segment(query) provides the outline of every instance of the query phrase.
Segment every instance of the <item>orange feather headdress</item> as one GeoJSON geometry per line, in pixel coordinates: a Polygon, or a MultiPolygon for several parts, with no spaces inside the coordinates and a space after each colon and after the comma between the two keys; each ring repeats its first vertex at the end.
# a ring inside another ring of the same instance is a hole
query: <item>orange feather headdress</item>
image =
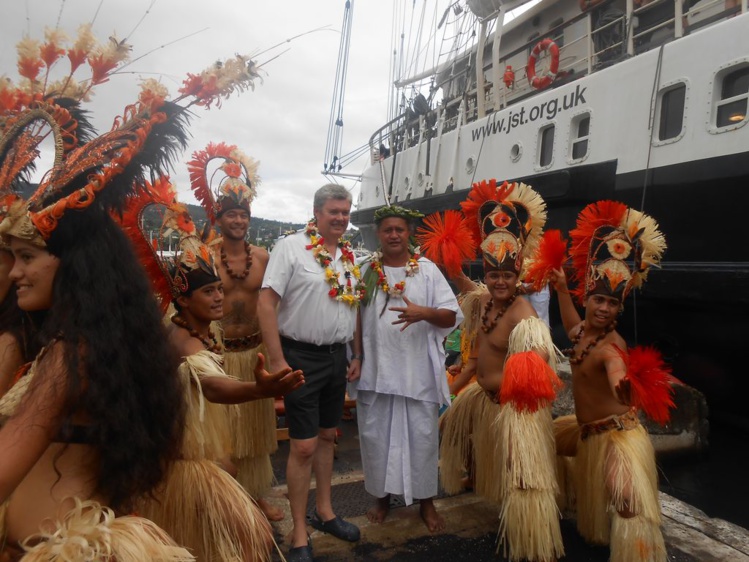
{"type": "MultiPolygon", "coordinates": [[[[9,79],[0,80],[0,200],[24,187],[39,155],[41,143],[48,138],[53,139],[55,152],[54,163],[31,198],[0,218],[0,234],[20,237],[46,248],[61,218],[70,210],[83,211],[95,208],[101,211],[122,210],[127,197],[142,189],[146,181],[154,182],[164,173],[176,154],[186,146],[188,109],[192,105],[209,106],[236,91],[249,88],[258,75],[255,65],[245,57],[238,56],[199,75],[189,75],[175,100],[167,102],[168,91],[155,80],[145,80],[137,101],[126,108],[122,116],[116,119],[110,131],[97,137],[81,105],[90,99],[95,86],[107,81],[127,60],[131,47],[125,42],[111,38],[105,44],[97,44],[88,25],[83,25],[74,43],[68,46],[60,30],[46,31],[44,44],[27,37],[18,43],[18,85],[9,79]],[[60,60],[69,60],[69,66],[60,79],[56,79],[60,60]]],[[[53,246],[62,248],[68,241],[53,246]]]]}
{"type": "Polygon", "coordinates": [[[150,278],[156,294],[165,312],[170,300],[209,283],[220,281],[213,255],[207,245],[212,233],[209,222],[202,233],[198,233],[196,226],[185,205],[177,201],[175,189],[168,177],[164,176],[152,184],[147,182],[137,196],[130,198],[120,221],[122,227],[133,243],[139,258],[150,278]],[[162,225],[157,238],[150,240],[143,228],[143,212],[151,205],[164,206],[162,225]],[[175,233],[179,238],[177,250],[172,254],[164,245],[171,246],[170,241],[175,233]]]}
{"type": "Polygon", "coordinates": [[[225,212],[232,209],[241,209],[250,212],[250,206],[256,194],[256,186],[261,182],[257,172],[259,163],[244,154],[234,145],[223,143],[209,143],[205,149],[193,153],[193,157],[187,164],[190,175],[191,187],[196,197],[206,211],[208,217],[212,224],[225,212]],[[217,159],[223,161],[214,173],[222,173],[224,177],[219,182],[215,189],[211,188],[208,172],[209,163],[217,159]]]}
{"type": "Polygon", "coordinates": [[[463,216],[461,221],[456,211],[449,211],[443,216],[427,217],[417,236],[427,257],[448,269],[448,273],[457,273],[460,268],[460,262],[474,257],[480,251],[487,269],[511,269],[524,278],[524,259],[533,254],[538,244],[546,219],[546,206],[541,196],[525,184],[504,182],[498,185],[495,179],[476,182],[461,206],[463,216]]]}
{"type": "Polygon", "coordinates": [[[578,217],[576,228],[570,231],[571,241],[570,254],[574,270],[573,279],[577,284],[574,293],[581,303],[588,294],[600,293],[615,297],[623,302],[633,288],[642,287],[650,267],[658,265],[666,248],[666,241],[654,219],[621,203],[613,201],[600,201],[589,205],[583,209],[578,217]]]}

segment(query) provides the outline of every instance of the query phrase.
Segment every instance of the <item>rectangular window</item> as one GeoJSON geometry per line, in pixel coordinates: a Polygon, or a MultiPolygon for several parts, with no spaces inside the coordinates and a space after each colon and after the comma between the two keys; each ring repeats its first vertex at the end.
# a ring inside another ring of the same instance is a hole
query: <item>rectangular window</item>
{"type": "Polygon", "coordinates": [[[725,127],[739,123],[747,119],[747,108],[749,96],[749,67],[745,67],[727,74],[723,79],[721,94],[721,99],[717,106],[716,123],[717,127],[725,127]]]}
{"type": "Polygon", "coordinates": [[[573,133],[572,140],[572,160],[579,160],[585,157],[588,152],[590,124],[590,115],[586,113],[575,117],[572,122],[571,128],[573,133]]]}
{"type": "Polygon", "coordinates": [[[660,112],[660,123],[658,137],[661,141],[678,137],[682,132],[684,117],[684,110],[686,95],[686,84],[681,84],[662,92],[660,112]]]}
{"type": "Polygon", "coordinates": [[[542,167],[547,167],[551,165],[553,158],[553,153],[555,129],[555,125],[550,125],[541,130],[540,135],[539,165],[542,167]]]}

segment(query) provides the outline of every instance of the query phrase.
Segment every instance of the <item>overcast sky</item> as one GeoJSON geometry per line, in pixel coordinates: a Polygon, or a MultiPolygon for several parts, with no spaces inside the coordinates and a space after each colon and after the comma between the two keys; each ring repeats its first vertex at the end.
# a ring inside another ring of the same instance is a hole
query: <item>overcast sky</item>
{"type": "MultiPolygon", "coordinates": [[[[185,165],[192,151],[203,148],[209,141],[235,143],[242,151],[260,161],[261,184],[252,214],[269,219],[302,222],[311,216],[312,194],[326,182],[322,169],[345,4],[344,0],[280,0],[264,1],[232,0],[157,0],[146,15],[152,0],[103,0],[94,24],[94,33],[101,42],[115,32],[121,40],[146,16],[129,38],[135,58],[157,49],[127,68],[131,73],[114,76],[110,82],[99,87],[91,108],[95,113],[95,123],[100,132],[109,129],[114,117],[137,96],[139,78],[160,77],[174,97],[187,72],[198,73],[217,59],[225,59],[236,53],[255,54],[296,35],[325,26],[326,30],[314,32],[258,57],[261,63],[286,50],[280,57],[266,64],[263,84],[258,81],[255,90],[231,97],[220,109],[204,110],[198,107],[191,127],[192,141],[173,174],[182,198],[192,203],[185,165]],[[197,32],[193,36],[161,49],[162,45],[197,32]]],[[[365,143],[373,132],[385,122],[389,71],[391,14],[389,1],[358,0],[355,4],[344,116],[344,154],[365,143]]],[[[59,17],[60,27],[73,38],[80,24],[92,20],[100,0],[0,0],[3,16],[0,20],[0,72],[17,80],[15,43],[28,31],[33,38],[43,40],[44,26],[54,27],[59,17]]],[[[355,196],[359,185],[350,180],[340,180],[355,196]]],[[[346,170],[360,174],[366,163],[362,160],[346,170]]]]}

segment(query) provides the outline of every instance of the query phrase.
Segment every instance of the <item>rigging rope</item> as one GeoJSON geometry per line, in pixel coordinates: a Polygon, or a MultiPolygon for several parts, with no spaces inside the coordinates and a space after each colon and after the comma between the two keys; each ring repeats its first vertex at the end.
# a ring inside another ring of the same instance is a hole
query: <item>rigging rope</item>
{"type": "Polygon", "coordinates": [[[353,13],[353,0],[346,0],[345,5],[337,64],[333,99],[331,105],[329,125],[324,158],[324,173],[338,171],[342,167],[339,160],[343,136],[343,104],[345,96],[347,70],[353,13]]]}

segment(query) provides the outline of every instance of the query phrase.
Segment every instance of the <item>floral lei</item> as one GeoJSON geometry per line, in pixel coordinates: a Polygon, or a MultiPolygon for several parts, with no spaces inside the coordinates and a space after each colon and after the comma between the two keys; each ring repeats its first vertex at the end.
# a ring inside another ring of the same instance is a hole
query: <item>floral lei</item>
{"type": "MultiPolygon", "coordinates": [[[[383,253],[379,250],[373,253],[370,268],[378,275],[377,285],[383,292],[391,296],[400,296],[405,292],[406,281],[401,281],[390,286],[382,266],[383,253]]],[[[418,261],[420,257],[420,248],[416,247],[411,250],[411,255],[405,267],[406,278],[414,276],[419,270],[419,266],[418,261]]]]}
{"type": "Polygon", "coordinates": [[[328,294],[330,298],[344,303],[352,307],[358,307],[365,294],[364,286],[361,282],[361,275],[359,266],[355,262],[355,258],[349,240],[340,240],[338,246],[342,253],[342,261],[344,269],[345,285],[340,283],[336,272],[332,266],[333,258],[324,246],[324,239],[319,233],[316,220],[312,219],[306,226],[305,234],[310,237],[310,244],[306,245],[306,249],[312,251],[313,255],[322,267],[325,273],[325,278],[331,288],[328,294]],[[352,283],[352,276],[356,283],[352,283]]]}

